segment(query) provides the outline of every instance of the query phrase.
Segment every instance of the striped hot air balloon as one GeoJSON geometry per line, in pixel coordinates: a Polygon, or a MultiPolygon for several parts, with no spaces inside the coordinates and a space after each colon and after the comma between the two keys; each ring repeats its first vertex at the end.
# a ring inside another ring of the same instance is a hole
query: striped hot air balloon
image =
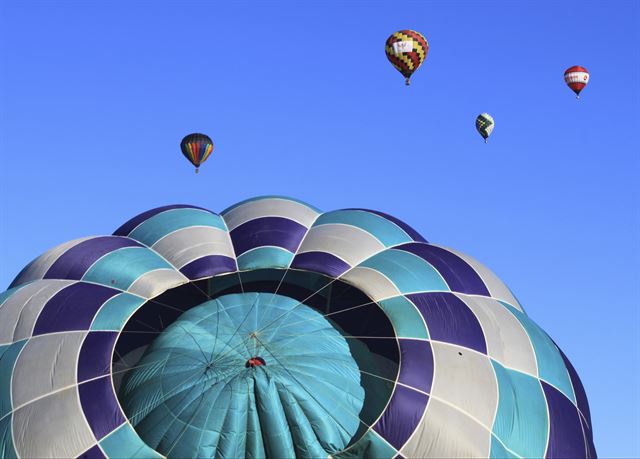
{"type": "Polygon", "coordinates": [[[580,93],[588,83],[590,76],[588,71],[586,68],[579,66],[572,66],[565,71],[564,75],[564,79],[566,83],[575,93],[577,99],[580,93]]]}
{"type": "Polygon", "coordinates": [[[325,212],[293,198],[266,196],[249,199],[218,213],[190,205],[172,205],[148,210],[122,224],[112,235],[78,239],[55,247],[26,266],[0,298],[0,458],[294,458],[596,458],[587,396],[576,372],[564,353],[524,310],[512,292],[486,267],[470,256],[428,241],[403,221],[376,210],[348,209],[325,212]]]}
{"type": "Polygon", "coordinates": [[[184,137],[180,145],[182,153],[196,168],[195,172],[198,174],[199,166],[206,161],[211,154],[214,148],[213,143],[210,137],[204,134],[198,133],[193,133],[184,137]]]}
{"type": "Polygon", "coordinates": [[[402,30],[392,34],[386,41],[385,52],[388,59],[391,63],[405,78],[406,85],[410,85],[410,77],[420,66],[426,58],[429,47],[428,43],[424,36],[418,32],[411,30],[402,30]]]}

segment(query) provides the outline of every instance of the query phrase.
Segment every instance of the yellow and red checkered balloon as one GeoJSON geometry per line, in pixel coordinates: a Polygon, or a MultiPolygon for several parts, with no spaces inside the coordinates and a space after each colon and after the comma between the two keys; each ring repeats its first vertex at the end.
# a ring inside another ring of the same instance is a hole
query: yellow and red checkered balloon
{"type": "Polygon", "coordinates": [[[392,34],[386,41],[385,52],[388,59],[392,64],[405,78],[406,85],[410,85],[410,77],[420,66],[424,61],[427,55],[429,47],[428,43],[424,36],[418,32],[411,30],[402,30],[392,34]]]}

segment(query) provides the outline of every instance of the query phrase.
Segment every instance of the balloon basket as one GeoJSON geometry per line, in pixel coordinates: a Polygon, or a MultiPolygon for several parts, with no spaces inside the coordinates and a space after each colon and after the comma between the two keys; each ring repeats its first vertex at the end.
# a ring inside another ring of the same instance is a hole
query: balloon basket
{"type": "Polygon", "coordinates": [[[408,78],[405,78],[405,84],[406,86],[410,86],[410,78],[406,77],[408,78]]]}

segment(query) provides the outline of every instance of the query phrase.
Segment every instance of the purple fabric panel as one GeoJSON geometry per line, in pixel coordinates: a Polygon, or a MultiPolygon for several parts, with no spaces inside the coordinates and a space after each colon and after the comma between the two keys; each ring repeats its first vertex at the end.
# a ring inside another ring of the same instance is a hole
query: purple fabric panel
{"type": "Polygon", "coordinates": [[[582,417],[580,420],[586,437],[585,442],[587,451],[586,458],[589,459],[597,459],[597,454],[593,440],[593,434],[590,428],[586,423],[582,417]]]}
{"type": "Polygon", "coordinates": [[[106,457],[102,452],[98,445],[94,445],[93,447],[83,453],[77,458],[81,459],[106,459],[106,457]]]}
{"type": "Polygon", "coordinates": [[[308,252],[296,255],[291,264],[291,268],[300,269],[326,274],[332,277],[337,277],[342,274],[350,268],[348,264],[335,256],[325,252],[308,252]]]}
{"type": "Polygon", "coordinates": [[[549,409],[550,429],[548,444],[546,455],[547,458],[582,458],[586,457],[585,445],[582,428],[577,409],[570,400],[559,391],[543,381],[541,381],[549,409]]]}
{"type": "Polygon", "coordinates": [[[409,438],[421,420],[427,404],[428,396],[407,388],[403,386],[397,385],[391,399],[389,404],[381,417],[373,427],[373,429],[392,445],[395,449],[400,450],[409,438]]]}
{"type": "Polygon", "coordinates": [[[456,296],[447,292],[434,292],[430,293],[411,294],[406,296],[416,305],[424,318],[428,328],[431,339],[464,346],[486,354],[487,348],[481,325],[471,310],[456,296]]]}
{"type": "Polygon", "coordinates": [[[443,277],[453,292],[454,291],[469,294],[476,294],[486,296],[491,296],[483,281],[474,269],[462,259],[456,255],[439,247],[423,244],[409,243],[395,248],[412,253],[422,258],[434,266],[443,277]]]}
{"type": "Polygon", "coordinates": [[[388,214],[379,211],[367,209],[355,208],[353,209],[344,209],[347,210],[360,210],[369,212],[380,216],[394,223],[404,231],[414,240],[420,242],[428,242],[427,240],[411,227],[402,221],[388,214]]]}
{"type": "Polygon", "coordinates": [[[191,280],[203,278],[216,275],[222,273],[233,272],[237,270],[235,259],[220,255],[209,255],[195,260],[182,267],[179,271],[191,280]]]}
{"type": "Polygon", "coordinates": [[[173,209],[186,208],[191,208],[209,211],[203,208],[189,205],[178,204],[176,205],[170,205],[156,208],[142,213],[131,219],[117,229],[113,234],[120,236],[126,236],[129,234],[139,225],[150,218],[162,212],[173,209]]]}
{"type": "Polygon", "coordinates": [[[576,371],[570,361],[562,351],[556,344],[559,350],[569,374],[576,398],[578,408],[579,408],[583,415],[587,420],[589,425],[591,425],[590,411],[585,391],[576,371]]]}
{"type": "Polygon", "coordinates": [[[434,365],[433,356],[430,343],[427,341],[404,339],[400,339],[401,363],[400,369],[399,382],[415,388],[430,394],[433,377],[434,365]]]}
{"type": "Polygon", "coordinates": [[[82,409],[89,424],[97,440],[101,439],[126,421],[121,411],[119,405],[113,392],[110,375],[105,377],[79,384],[78,387],[82,409]]]}
{"type": "Polygon", "coordinates": [[[593,440],[593,432],[592,432],[590,411],[586,393],[579,377],[575,369],[569,360],[560,348],[556,345],[559,350],[569,374],[576,398],[577,405],[582,414],[580,419],[583,429],[587,451],[586,458],[597,458],[597,454],[593,440]]]}
{"type": "Polygon", "coordinates": [[[302,239],[307,231],[306,227],[298,223],[288,219],[280,217],[262,217],[247,222],[235,228],[230,233],[237,257],[238,256],[253,248],[265,246],[274,246],[281,247],[288,250],[292,253],[296,251],[302,239]]]}
{"type": "Polygon", "coordinates": [[[117,336],[116,332],[95,331],[97,332],[90,332],[85,339],[82,345],[79,357],[78,366],[78,382],[80,382],[100,376],[110,374],[112,352],[117,336]]]}
{"type": "Polygon", "coordinates": [[[95,284],[78,282],[61,290],[46,303],[36,322],[33,335],[37,335],[54,332],[77,330],[88,330],[96,313],[103,303],[120,292],[114,289],[95,284]]]}
{"type": "Polygon", "coordinates": [[[88,269],[101,257],[111,252],[124,247],[143,247],[137,242],[127,238],[111,236],[104,236],[90,239],[80,243],[68,250],[58,258],[43,277],[45,279],[81,279],[88,269]]]}

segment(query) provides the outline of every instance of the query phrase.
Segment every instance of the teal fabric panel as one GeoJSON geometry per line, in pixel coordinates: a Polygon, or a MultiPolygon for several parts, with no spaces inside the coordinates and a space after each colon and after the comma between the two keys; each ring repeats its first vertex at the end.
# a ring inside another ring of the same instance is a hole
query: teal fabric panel
{"type": "Polygon", "coordinates": [[[25,339],[8,345],[0,346],[0,419],[12,410],[11,400],[11,382],[16,361],[20,352],[28,340],[25,339]]]}
{"type": "MultiPolygon", "coordinates": [[[[490,458],[495,459],[518,459],[520,456],[515,455],[507,450],[504,445],[500,443],[494,435],[491,436],[491,441],[490,458]]],[[[536,456],[541,458],[544,456],[536,456]]]]}
{"type": "Polygon", "coordinates": [[[539,378],[548,382],[557,388],[576,404],[576,400],[569,374],[561,355],[557,347],[544,331],[525,314],[519,311],[505,302],[500,302],[512,312],[524,327],[531,341],[535,351],[538,368],[539,378]]]}
{"type": "Polygon", "coordinates": [[[226,231],[226,225],[220,216],[201,210],[189,208],[180,208],[178,209],[173,209],[162,212],[150,218],[142,223],[129,234],[129,237],[138,241],[148,246],[151,246],[163,237],[172,232],[183,228],[195,226],[207,226],[217,228],[226,231]]]}
{"type": "Polygon", "coordinates": [[[364,261],[358,266],[368,267],[376,270],[380,272],[390,279],[403,294],[414,292],[429,291],[450,291],[449,287],[435,268],[430,264],[421,258],[408,252],[399,250],[390,249],[382,252],[364,261]]]}
{"type": "Polygon", "coordinates": [[[113,297],[104,304],[98,312],[91,326],[91,330],[112,330],[117,331],[121,330],[128,319],[146,300],[140,297],[126,293],[122,293],[113,297]]]}
{"type": "Polygon", "coordinates": [[[293,258],[293,254],[290,252],[284,249],[276,247],[260,247],[244,253],[237,258],[238,270],[246,270],[266,268],[287,268],[293,258]]]}
{"type": "Polygon", "coordinates": [[[133,429],[130,424],[126,423],[118,428],[100,442],[101,447],[109,458],[161,458],[162,456],[152,449],[142,441],[133,429]]]}
{"type": "Polygon", "coordinates": [[[497,412],[492,431],[512,451],[523,457],[544,457],[547,441],[547,434],[549,427],[546,400],[538,379],[526,374],[506,368],[492,360],[498,383],[499,397],[497,412]]]}
{"type": "Polygon", "coordinates": [[[370,430],[365,433],[361,439],[345,451],[333,456],[337,459],[345,459],[349,458],[358,459],[364,458],[377,459],[384,459],[396,457],[399,452],[383,439],[373,430],[370,430]]]}
{"type": "Polygon", "coordinates": [[[380,301],[379,304],[389,318],[394,327],[397,338],[408,338],[429,339],[429,334],[422,317],[414,304],[409,301],[405,296],[399,296],[380,301]]]}
{"type": "Polygon", "coordinates": [[[7,459],[12,459],[17,458],[17,454],[13,443],[12,434],[12,415],[8,415],[5,417],[0,419],[0,458],[7,459]]]}
{"type": "Polygon", "coordinates": [[[123,409],[143,440],[160,453],[174,457],[244,457],[248,455],[279,457],[325,457],[330,453],[344,449],[358,430],[360,412],[364,402],[364,390],[361,386],[360,373],[346,341],[321,314],[293,299],[269,293],[228,294],[188,310],[154,340],[134,369],[124,377],[119,396],[123,409]],[[248,366],[249,359],[258,356],[264,360],[266,365],[248,366]]]}
{"type": "Polygon", "coordinates": [[[149,249],[141,247],[128,247],[113,251],[100,259],[86,272],[82,279],[91,282],[100,283],[107,286],[124,290],[128,289],[132,283],[145,273],[154,270],[163,268],[175,270],[176,269],[159,256],[149,249]]]}
{"type": "Polygon", "coordinates": [[[340,210],[322,214],[316,221],[313,226],[318,226],[324,224],[344,224],[354,226],[363,229],[375,237],[387,247],[413,241],[403,230],[392,222],[378,215],[369,212],[357,210],[340,210]]]}

